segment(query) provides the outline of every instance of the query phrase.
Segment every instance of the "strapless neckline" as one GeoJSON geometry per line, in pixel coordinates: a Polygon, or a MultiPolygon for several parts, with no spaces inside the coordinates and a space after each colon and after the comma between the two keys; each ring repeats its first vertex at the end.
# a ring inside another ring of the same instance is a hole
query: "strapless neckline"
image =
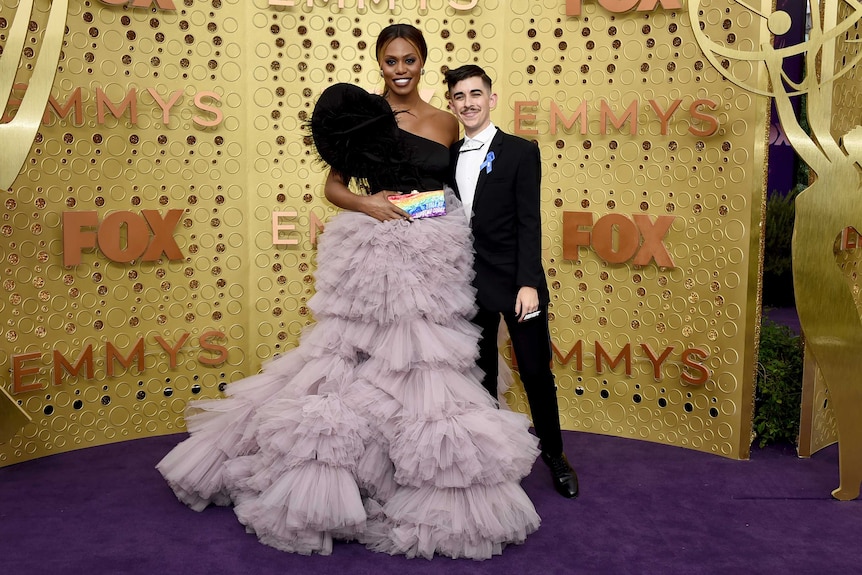
{"type": "Polygon", "coordinates": [[[423,136],[407,131],[402,128],[398,128],[401,133],[408,136],[436,145],[448,151],[449,147],[444,144],[423,136]]]}

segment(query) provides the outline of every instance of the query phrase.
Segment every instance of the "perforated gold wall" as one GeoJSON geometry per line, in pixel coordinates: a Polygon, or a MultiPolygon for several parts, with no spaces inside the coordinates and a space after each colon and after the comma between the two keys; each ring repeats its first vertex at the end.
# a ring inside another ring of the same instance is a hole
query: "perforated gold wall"
{"type": "MultiPolygon", "coordinates": [[[[559,365],[580,341],[584,346],[584,370],[578,370],[573,358],[556,369],[565,427],[653,440],[734,456],[746,456],[748,444],[757,258],[757,243],[763,170],[762,128],[765,106],[725,83],[702,57],[685,14],[671,11],[614,14],[586,2],[580,19],[552,17],[551,2],[527,4],[509,24],[506,76],[516,99],[538,101],[535,126],[546,163],[546,254],[554,304],[552,330],[559,365]],[[676,267],[608,263],[595,250],[579,247],[580,261],[565,260],[560,223],[566,211],[594,212],[594,219],[614,213],[629,219],[636,214],[676,217],[664,241],[676,267]],[[570,116],[586,101],[589,121],[584,136],[574,127],[551,136],[551,108],[555,104],[570,116]],[[632,376],[627,376],[621,367],[596,374],[595,342],[600,342],[613,358],[631,344],[632,376]],[[695,348],[704,351],[707,357],[696,359],[712,373],[702,385],[684,383],[683,352],[695,348]],[[636,134],[629,123],[618,129],[600,116],[605,105],[618,117],[635,102],[636,134]],[[648,345],[655,357],[673,348],[659,370],[642,344],[648,345]],[[698,114],[703,113],[718,122],[715,133],[704,135],[712,126],[698,114]],[[691,107],[699,100],[712,100],[717,109],[691,107]],[[661,120],[681,100],[665,125],[661,120]]],[[[758,43],[759,26],[748,17],[737,21],[709,14],[702,25],[740,43],[758,43]]]]}
{"type": "MultiPolygon", "coordinates": [[[[598,2],[584,0],[579,15],[566,15],[565,0],[397,0],[389,2],[186,0],[171,10],[154,0],[149,7],[113,6],[97,0],[70,5],[63,50],[52,93],[58,105],[50,109],[24,166],[5,195],[0,248],[4,272],[0,359],[5,387],[34,420],[0,449],[0,465],[85,446],[183,430],[182,409],[189,398],[217,396],[223,385],[257,371],[267,359],[296,345],[302,329],[313,321],[305,304],[313,291],[314,235],[335,210],[322,198],[323,169],[304,146],[302,126],[322,88],[333,82],[354,82],[372,91],[382,88],[372,48],[379,30],[390,22],[411,22],[424,30],[429,46],[424,95],[444,108],[443,70],[472,61],[489,70],[501,101],[492,118],[503,129],[537,141],[543,156],[544,256],[552,295],[551,324],[563,427],[656,441],[739,458],[748,454],[754,364],[759,229],[767,129],[766,103],[723,80],[702,56],[691,30],[698,25],[733,42],[757,46],[764,33],[757,21],[710,12],[699,22],[690,22],[684,10],[663,7],[615,13],[598,2]],[[133,224],[144,210],[183,211],[172,234],[183,258],[114,262],[101,249],[81,249],[81,263],[66,267],[62,222],[66,212],[96,211],[100,221],[119,211],[133,224]],[[647,261],[636,264],[637,256],[613,263],[634,229],[647,261]],[[91,345],[94,374],[56,367],[55,351],[73,367],[91,345]],[[563,253],[579,237],[563,224],[571,217],[583,223],[586,213],[593,225],[574,228],[595,240],[563,253]],[[134,90],[137,118],[118,106],[134,90]],[[63,108],[80,88],[81,113],[63,108]],[[142,337],[144,366],[139,370],[132,350],[142,337]]],[[[33,16],[16,83],[26,84],[35,65],[50,3],[40,2],[33,16]]],[[[18,7],[13,0],[0,0],[0,46],[5,46],[18,7]]],[[[527,410],[522,391],[516,387],[508,396],[514,409],[527,410]]],[[[9,122],[25,90],[19,86],[6,110],[9,122]]]]}
{"type": "MultiPolygon", "coordinates": [[[[247,303],[252,264],[249,260],[246,97],[240,58],[246,53],[241,12],[216,2],[208,9],[160,11],[107,6],[99,2],[75,2],[69,6],[63,50],[51,95],[62,105],[80,99],[63,119],[50,107],[25,166],[6,195],[2,229],[4,276],[2,365],[14,368],[14,355],[39,354],[20,365],[19,371],[39,368],[39,373],[19,380],[25,392],[6,386],[34,419],[0,452],[0,464],[69,449],[182,429],[182,412],[188,397],[217,396],[219,387],[250,372],[246,343],[251,318],[247,303]],[[83,250],[80,265],[64,266],[63,213],[95,210],[100,221],[113,212],[126,210],[139,217],[143,210],[183,211],[173,235],[184,257],[180,260],[113,262],[98,250],[83,250]],[[90,348],[95,368],[92,378],[83,370],[76,377],[56,367],[53,354],[59,352],[72,364],[90,348]],[[108,345],[113,345],[125,359],[143,336],[143,369],[108,360],[108,345]],[[131,94],[128,107],[117,119],[100,100],[100,91],[116,106],[131,94]],[[218,128],[203,127],[219,117],[203,107],[215,109],[222,118],[218,128]],[[216,367],[205,363],[228,354],[216,367]]],[[[16,81],[25,85],[38,57],[48,3],[41,2],[30,17],[30,34],[16,81]]],[[[18,17],[13,3],[3,2],[0,39],[18,17]]],[[[26,90],[19,86],[6,110],[12,115],[26,90]]]]}

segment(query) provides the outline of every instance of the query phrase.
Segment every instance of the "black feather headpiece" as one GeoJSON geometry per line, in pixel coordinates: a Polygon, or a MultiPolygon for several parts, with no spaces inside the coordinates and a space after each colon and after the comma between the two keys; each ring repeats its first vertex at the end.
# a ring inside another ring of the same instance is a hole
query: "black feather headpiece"
{"type": "Polygon", "coordinates": [[[336,83],[325,89],[316,103],[309,123],[315,148],[319,157],[346,180],[353,178],[359,180],[372,190],[389,189],[402,178],[409,177],[411,168],[400,141],[396,115],[383,97],[370,93],[354,84],[336,83]]]}

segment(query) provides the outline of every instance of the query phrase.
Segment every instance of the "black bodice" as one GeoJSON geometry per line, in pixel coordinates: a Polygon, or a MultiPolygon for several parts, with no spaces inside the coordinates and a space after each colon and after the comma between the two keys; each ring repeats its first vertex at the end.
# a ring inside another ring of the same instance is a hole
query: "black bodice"
{"type": "Polygon", "coordinates": [[[437,142],[409,132],[399,129],[399,139],[408,160],[409,169],[403,170],[393,170],[389,179],[373,182],[369,182],[372,193],[383,190],[388,190],[402,192],[438,190],[442,188],[444,183],[448,178],[449,151],[446,146],[437,142]]]}

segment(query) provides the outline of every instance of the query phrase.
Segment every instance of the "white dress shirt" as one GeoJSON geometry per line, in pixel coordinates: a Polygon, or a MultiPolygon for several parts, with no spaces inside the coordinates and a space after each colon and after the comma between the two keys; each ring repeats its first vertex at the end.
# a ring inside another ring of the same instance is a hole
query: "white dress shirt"
{"type": "Polygon", "coordinates": [[[460,149],[456,167],[456,182],[468,221],[472,218],[472,208],[481,166],[488,152],[490,145],[498,129],[492,123],[473,138],[466,137],[460,149]]]}

